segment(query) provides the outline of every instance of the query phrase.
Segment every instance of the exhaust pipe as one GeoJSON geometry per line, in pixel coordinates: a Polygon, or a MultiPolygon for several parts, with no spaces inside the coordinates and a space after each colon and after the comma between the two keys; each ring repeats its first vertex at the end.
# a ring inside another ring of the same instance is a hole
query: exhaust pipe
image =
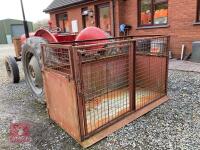
{"type": "Polygon", "coordinates": [[[29,38],[29,32],[28,25],[26,20],[24,11],[23,2],[24,1],[20,0],[21,4],[22,13],[23,17],[23,22],[25,33],[26,38],[29,38]]]}

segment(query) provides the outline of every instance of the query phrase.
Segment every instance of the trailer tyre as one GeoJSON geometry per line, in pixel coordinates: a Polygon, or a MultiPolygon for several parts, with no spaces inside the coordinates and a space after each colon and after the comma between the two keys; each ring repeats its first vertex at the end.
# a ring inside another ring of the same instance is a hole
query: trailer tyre
{"type": "Polygon", "coordinates": [[[7,56],[5,59],[5,63],[6,69],[9,79],[11,83],[19,83],[20,79],[19,70],[18,65],[15,59],[16,58],[10,57],[12,56],[7,56]]]}
{"type": "Polygon", "coordinates": [[[43,104],[45,103],[44,97],[43,82],[41,70],[41,44],[47,44],[48,42],[44,39],[40,37],[32,37],[28,39],[27,39],[25,44],[23,45],[22,50],[22,60],[25,77],[26,82],[29,87],[32,91],[33,95],[36,99],[39,102],[43,104]]]}

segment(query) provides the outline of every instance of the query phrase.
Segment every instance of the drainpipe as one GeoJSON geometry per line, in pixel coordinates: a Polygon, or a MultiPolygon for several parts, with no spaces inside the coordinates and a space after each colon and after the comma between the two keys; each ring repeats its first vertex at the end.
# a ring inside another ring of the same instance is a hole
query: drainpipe
{"type": "Polygon", "coordinates": [[[115,22],[115,0],[112,0],[112,10],[113,18],[112,16],[113,20],[113,35],[115,38],[115,25],[116,27],[115,22]]]}

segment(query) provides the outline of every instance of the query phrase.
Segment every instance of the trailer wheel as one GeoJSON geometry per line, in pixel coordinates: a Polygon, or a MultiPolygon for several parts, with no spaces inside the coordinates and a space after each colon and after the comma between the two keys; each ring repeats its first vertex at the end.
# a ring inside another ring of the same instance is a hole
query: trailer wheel
{"type": "Polygon", "coordinates": [[[6,69],[10,82],[15,83],[19,83],[20,80],[19,69],[16,61],[15,58],[11,57],[12,56],[7,56],[5,59],[5,63],[6,69]]]}
{"type": "Polygon", "coordinates": [[[47,42],[46,40],[40,37],[32,37],[28,39],[27,39],[26,43],[23,45],[22,50],[22,60],[25,77],[26,82],[29,87],[32,91],[33,95],[37,100],[39,102],[44,104],[45,102],[44,97],[43,82],[41,70],[41,49],[40,45],[42,44],[46,44],[47,42]]]}

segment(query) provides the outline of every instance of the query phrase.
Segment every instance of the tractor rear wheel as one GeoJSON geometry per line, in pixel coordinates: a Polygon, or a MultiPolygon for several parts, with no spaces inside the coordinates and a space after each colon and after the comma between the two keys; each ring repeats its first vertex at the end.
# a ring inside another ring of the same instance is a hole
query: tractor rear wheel
{"type": "Polygon", "coordinates": [[[23,67],[25,75],[25,79],[27,84],[32,91],[33,94],[37,101],[41,103],[45,103],[44,97],[43,82],[41,70],[41,44],[47,44],[47,41],[44,39],[40,37],[32,37],[28,39],[27,39],[25,44],[23,45],[22,50],[23,48],[22,55],[22,59],[23,67]]]}
{"type": "Polygon", "coordinates": [[[20,78],[18,65],[14,57],[8,56],[5,58],[5,63],[7,74],[9,78],[10,82],[15,83],[19,83],[20,78]]]}

